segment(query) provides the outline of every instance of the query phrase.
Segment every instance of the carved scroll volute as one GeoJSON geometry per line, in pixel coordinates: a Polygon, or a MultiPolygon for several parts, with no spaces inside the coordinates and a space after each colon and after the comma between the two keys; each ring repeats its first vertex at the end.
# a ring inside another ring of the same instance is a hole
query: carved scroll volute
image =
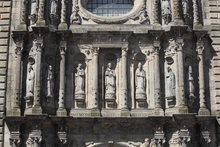
{"type": "Polygon", "coordinates": [[[43,141],[42,134],[42,133],[39,122],[37,124],[37,121],[34,125],[33,123],[33,129],[30,133],[28,138],[26,142],[26,145],[30,147],[34,146],[35,147],[41,147],[42,139],[43,141]]]}

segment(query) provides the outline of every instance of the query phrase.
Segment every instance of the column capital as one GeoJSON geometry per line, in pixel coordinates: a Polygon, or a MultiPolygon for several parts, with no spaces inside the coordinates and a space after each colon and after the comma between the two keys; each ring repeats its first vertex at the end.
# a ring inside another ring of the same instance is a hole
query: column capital
{"type": "Polygon", "coordinates": [[[100,48],[98,47],[92,47],[92,51],[93,55],[98,54],[100,50],[100,48]]]}
{"type": "Polygon", "coordinates": [[[198,42],[197,40],[196,47],[197,53],[200,55],[202,55],[205,49],[204,44],[205,43],[201,40],[199,40],[198,42]]]}
{"type": "Polygon", "coordinates": [[[65,54],[67,49],[67,41],[63,40],[61,41],[60,42],[60,47],[59,45],[60,51],[61,54],[65,54]]]}
{"type": "Polygon", "coordinates": [[[20,136],[20,129],[19,131],[20,127],[17,125],[16,124],[13,128],[13,129],[10,134],[10,139],[9,137],[10,145],[13,147],[19,147],[21,141],[20,136]]]}

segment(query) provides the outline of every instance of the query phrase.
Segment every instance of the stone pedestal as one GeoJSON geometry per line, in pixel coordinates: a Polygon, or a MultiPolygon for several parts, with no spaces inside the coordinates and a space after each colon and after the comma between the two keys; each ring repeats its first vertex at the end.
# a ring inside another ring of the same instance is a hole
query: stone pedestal
{"type": "Polygon", "coordinates": [[[59,30],[67,30],[68,28],[68,26],[66,20],[66,6],[67,8],[66,4],[66,0],[62,0],[61,3],[61,22],[58,27],[59,30]]]}

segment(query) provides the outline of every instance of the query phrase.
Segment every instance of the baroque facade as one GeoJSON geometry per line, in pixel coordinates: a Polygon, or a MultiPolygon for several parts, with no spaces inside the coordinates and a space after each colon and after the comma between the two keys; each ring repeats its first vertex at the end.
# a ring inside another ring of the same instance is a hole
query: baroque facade
{"type": "MultiPolygon", "coordinates": [[[[4,119],[3,136],[3,147],[17,147],[21,146],[34,147],[53,147],[57,146],[80,147],[206,147],[215,147],[220,146],[219,142],[220,130],[218,122],[220,114],[218,95],[219,91],[215,87],[219,82],[218,77],[219,65],[218,44],[215,40],[212,33],[220,30],[215,23],[209,24],[211,20],[207,20],[207,6],[216,6],[215,1],[191,0],[16,0],[10,1],[10,8],[8,45],[7,72],[4,119]]],[[[215,9],[220,12],[220,7],[215,9]]]]}

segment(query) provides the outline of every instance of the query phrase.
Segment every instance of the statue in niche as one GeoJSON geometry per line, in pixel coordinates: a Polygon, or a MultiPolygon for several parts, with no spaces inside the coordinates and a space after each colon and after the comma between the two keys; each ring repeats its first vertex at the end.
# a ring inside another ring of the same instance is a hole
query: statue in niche
{"type": "Polygon", "coordinates": [[[38,0],[31,0],[31,10],[30,17],[29,17],[31,21],[31,25],[35,24],[37,20],[38,6],[38,0]]]}
{"type": "Polygon", "coordinates": [[[142,63],[140,61],[138,64],[138,68],[136,70],[135,75],[136,83],[135,81],[136,89],[136,96],[137,100],[139,98],[145,98],[146,96],[146,89],[145,91],[146,87],[146,74],[144,70],[143,69],[142,63]]]}
{"type": "Polygon", "coordinates": [[[85,72],[83,68],[82,69],[82,65],[83,64],[79,63],[76,69],[77,70],[75,74],[75,95],[79,94],[83,94],[85,93],[85,89],[84,91],[85,87],[85,72]]]}
{"type": "Polygon", "coordinates": [[[142,10],[139,15],[139,23],[142,24],[150,24],[150,20],[146,10],[142,10]]]}
{"type": "Polygon", "coordinates": [[[58,0],[51,0],[50,14],[50,19],[52,24],[56,24],[58,17],[57,13],[58,5],[58,0]]]}
{"type": "Polygon", "coordinates": [[[188,69],[188,83],[187,88],[188,88],[189,102],[191,106],[193,104],[195,100],[195,94],[194,96],[195,90],[194,81],[192,67],[193,66],[189,66],[188,69]]]}
{"type": "Polygon", "coordinates": [[[35,76],[35,72],[32,64],[29,64],[28,70],[26,83],[27,87],[26,90],[26,97],[33,97],[34,95],[34,86],[35,76]]]}
{"type": "Polygon", "coordinates": [[[162,17],[164,21],[164,24],[168,25],[171,21],[172,17],[171,7],[170,0],[162,0],[162,17]]]}
{"type": "Polygon", "coordinates": [[[26,104],[26,108],[30,108],[31,107],[34,95],[34,90],[35,76],[35,72],[33,66],[33,64],[29,63],[28,66],[27,73],[26,86],[27,84],[26,89],[26,98],[25,96],[26,104]]]}
{"type": "Polygon", "coordinates": [[[47,96],[48,98],[52,98],[53,96],[54,83],[53,70],[52,66],[50,64],[48,67],[47,82],[47,96]]]}
{"type": "Polygon", "coordinates": [[[167,67],[166,83],[166,94],[165,94],[167,98],[174,97],[175,97],[175,87],[176,89],[175,80],[175,75],[171,68],[169,67],[167,67]]]}
{"type": "Polygon", "coordinates": [[[71,20],[71,24],[81,24],[81,18],[78,12],[79,12],[79,8],[80,7],[76,6],[72,13],[70,18],[71,20]]]}
{"type": "Polygon", "coordinates": [[[58,0],[51,0],[51,4],[50,15],[56,15],[57,13],[58,4],[58,0]]]}
{"type": "Polygon", "coordinates": [[[115,99],[116,81],[116,76],[115,72],[112,68],[112,64],[110,63],[108,63],[107,66],[105,73],[105,98],[108,99],[115,99]]]}
{"type": "Polygon", "coordinates": [[[185,21],[187,20],[189,16],[189,11],[190,13],[189,8],[189,1],[187,0],[182,0],[183,14],[185,21]]]}

